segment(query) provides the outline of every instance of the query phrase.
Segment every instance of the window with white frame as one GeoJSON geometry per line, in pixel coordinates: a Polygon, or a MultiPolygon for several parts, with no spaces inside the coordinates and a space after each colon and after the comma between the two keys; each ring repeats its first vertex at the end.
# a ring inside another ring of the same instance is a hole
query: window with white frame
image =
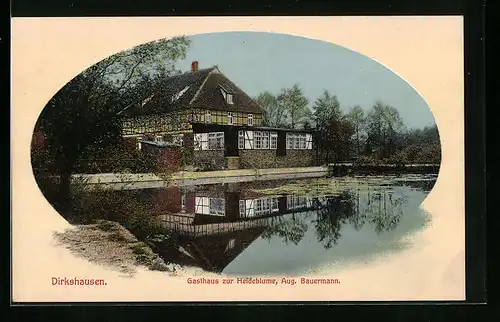
{"type": "Polygon", "coordinates": [[[195,213],[198,214],[212,215],[221,216],[225,216],[225,199],[220,198],[195,197],[195,213]]]}
{"type": "Polygon", "coordinates": [[[244,145],[245,149],[253,149],[254,147],[254,132],[252,131],[245,131],[244,133],[245,137],[245,141],[244,145]]]}
{"type": "Polygon", "coordinates": [[[277,137],[278,137],[276,132],[271,132],[270,135],[270,149],[277,149],[277,137]]]}
{"type": "Polygon", "coordinates": [[[234,104],[234,94],[233,94],[231,89],[226,85],[225,86],[219,85],[220,87],[221,92],[224,98],[228,104],[234,104]]]}
{"type": "Polygon", "coordinates": [[[287,133],[286,138],[286,149],[293,149],[293,138],[294,140],[293,134],[289,133],[287,133]]]}
{"type": "Polygon", "coordinates": [[[228,93],[226,96],[226,101],[227,103],[232,105],[233,103],[233,94],[228,93]]]}
{"type": "Polygon", "coordinates": [[[306,149],[312,149],[312,134],[306,134],[306,149]]]}
{"type": "Polygon", "coordinates": [[[209,133],[208,136],[208,150],[220,150],[224,148],[224,133],[222,132],[215,132],[213,133],[209,133]]]}
{"type": "Polygon", "coordinates": [[[224,149],[224,133],[222,132],[217,132],[216,135],[216,148],[217,150],[221,150],[224,149]]]}
{"type": "Polygon", "coordinates": [[[279,211],[278,203],[278,199],[276,198],[259,198],[261,199],[257,199],[254,201],[255,207],[255,215],[265,215],[273,213],[279,211]]]}
{"type": "Polygon", "coordinates": [[[195,133],[194,138],[194,150],[224,150],[224,132],[212,132],[210,133],[195,133]]]}
{"type": "Polygon", "coordinates": [[[238,134],[238,149],[244,149],[245,147],[245,136],[244,131],[239,131],[238,134]]]}
{"type": "Polygon", "coordinates": [[[275,198],[272,198],[271,208],[272,212],[276,212],[279,211],[279,207],[278,198],[274,197],[275,198]]]}
{"type": "Polygon", "coordinates": [[[208,150],[216,150],[217,144],[217,140],[216,133],[209,133],[208,136],[208,150]]]}
{"type": "Polygon", "coordinates": [[[269,149],[270,143],[270,132],[261,132],[262,134],[262,149],[269,149]]]}
{"type": "Polygon", "coordinates": [[[228,125],[233,125],[233,112],[228,112],[227,121],[228,125]]]}
{"type": "Polygon", "coordinates": [[[262,132],[258,131],[254,131],[254,137],[255,149],[262,149],[263,147],[263,143],[262,132]]]}
{"type": "Polygon", "coordinates": [[[255,214],[257,215],[261,215],[264,211],[266,207],[264,204],[265,199],[258,199],[256,200],[255,201],[255,214]]]}
{"type": "Polygon", "coordinates": [[[205,197],[195,197],[195,213],[198,214],[210,214],[209,205],[209,198],[205,197]]]}
{"type": "Polygon", "coordinates": [[[297,150],[298,149],[300,149],[300,141],[299,143],[300,136],[296,134],[294,134],[293,137],[293,148],[297,150]]]}
{"type": "Polygon", "coordinates": [[[211,111],[207,110],[205,113],[205,119],[206,123],[210,123],[212,122],[211,115],[211,111]]]}
{"type": "Polygon", "coordinates": [[[255,204],[254,200],[250,199],[251,200],[244,200],[245,206],[245,212],[244,217],[246,218],[250,218],[255,216],[254,205],[255,204]]]}
{"type": "Polygon", "coordinates": [[[248,114],[247,119],[247,125],[249,126],[253,126],[253,114],[248,114]]]}
{"type": "Polygon", "coordinates": [[[239,131],[238,136],[238,149],[277,149],[278,136],[277,132],[257,131],[239,131]]]}
{"type": "Polygon", "coordinates": [[[298,135],[299,137],[299,148],[302,149],[306,149],[306,138],[305,134],[300,134],[298,135]]]}
{"type": "Polygon", "coordinates": [[[286,148],[289,149],[312,149],[312,136],[313,135],[309,134],[287,133],[286,138],[286,148]]]}
{"type": "Polygon", "coordinates": [[[195,133],[194,136],[193,141],[194,139],[193,146],[194,150],[202,150],[203,134],[204,133],[195,133]]]}

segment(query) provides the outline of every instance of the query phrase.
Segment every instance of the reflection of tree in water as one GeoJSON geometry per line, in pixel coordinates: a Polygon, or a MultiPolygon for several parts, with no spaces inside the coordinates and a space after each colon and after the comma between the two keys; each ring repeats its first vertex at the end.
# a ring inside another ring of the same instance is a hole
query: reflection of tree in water
{"type": "Polygon", "coordinates": [[[263,239],[270,240],[274,236],[278,236],[287,244],[291,242],[297,245],[301,241],[305,234],[308,229],[308,225],[301,220],[305,218],[303,218],[306,213],[301,214],[292,214],[291,218],[277,217],[272,218],[271,224],[261,236],[263,239]]]}
{"type": "Polygon", "coordinates": [[[356,210],[353,195],[348,191],[343,191],[340,195],[333,197],[328,197],[325,202],[321,205],[317,211],[317,217],[314,223],[315,223],[316,235],[319,242],[327,249],[331,248],[336,243],[340,237],[340,230],[343,224],[345,224],[349,218],[353,216],[356,210]]]}
{"type": "Polygon", "coordinates": [[[395,195],[390,186],[378,186],[371,189],[364,190],[358,189],[355,194],[355,212],[353,216],[349,218],[349,221],[357,231],[358,230],[362,229],[366,223],[372,224],[375,230],[378,234],[396,228],[403,213],[403,205],[407,202],[408,197],[403,195],[399,196],[395,195]]]}
{"type": "Polygon", "coordinates": [[[419,190],[427,193],[431,191],[434,186],[437,180],[433,179],[431,180],[414,180],[402,181],[401,183],[414,189],[418,189],[419,190]]]}
{"type": "Polygon", "coordinates": [[[375,191],[371,196],[371,201],[369,206],[365,215],[370,223],[374,225],[375,231],[379,234],[382,232],[391,230],[397,227],[398,224],[403,213],[403,204],[407,202],[407,196],[394,196],[393,192],[384,190],[375,191]]]}
{"type": "MultiPolygon", "coordinates": [[[[329,249],[336,244],[341,236],[340,229],[344,224],[349,223],[357,230],[361,229],[367,224],[371,224],[377,234],[397,228],[403,213],[403,206],[407,201],[407,196],[397,196],[387,187],[378,186],[367,189],[347,190],[335,196],[313,198],[313,204],[317,217],[313,221],[317,239],[325,249],[329,249]]],[[[279,236],[286,243],[299,244],[308,229],[307,213],[296,213],[290,218],[276,217],[267,230],[261,236],[269,241],[272,236],[279,236]]]]}

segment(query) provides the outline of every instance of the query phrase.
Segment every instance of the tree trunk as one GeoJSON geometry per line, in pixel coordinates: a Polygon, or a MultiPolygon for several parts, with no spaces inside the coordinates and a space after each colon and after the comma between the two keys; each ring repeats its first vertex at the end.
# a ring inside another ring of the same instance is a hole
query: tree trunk
{"type": "Polygon", "coordinates": [[[65,202],[69,201],[70,194],[71,174],[66,172],[67,171],[63,171],[60,175],[59,193],[59,197],[61,201],[65,202]]]}
{"type": "Polygon", "coordinates": [[[69,198],[70,198],[71,190],[71,177],[73,172],[74,166],[74,162],[69,162],[71,161],[67,160],[66,161],[61,167],[59,173],[60,180],[59,187],[59,199],[62,203],[66,203],[70,201],[69,198]]]}

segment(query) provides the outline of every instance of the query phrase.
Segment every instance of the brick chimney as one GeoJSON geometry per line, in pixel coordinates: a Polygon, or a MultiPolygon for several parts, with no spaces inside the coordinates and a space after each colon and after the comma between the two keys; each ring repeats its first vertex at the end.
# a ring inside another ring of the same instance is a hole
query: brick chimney
{"type": "Polygon", "coordinates": [[[198,61],[193,61],[191,65],[191,71],[193,72],[197,72],[198,70],[198,61]]]}

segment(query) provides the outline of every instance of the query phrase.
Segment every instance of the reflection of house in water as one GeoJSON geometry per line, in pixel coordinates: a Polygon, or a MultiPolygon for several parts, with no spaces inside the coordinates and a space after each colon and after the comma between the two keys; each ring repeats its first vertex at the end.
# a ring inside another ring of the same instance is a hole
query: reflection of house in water
{"type": "Polygon", "coordinates": [[[313,209],[313,198],[294,196],[271,196],[248,190],[240,190],[238,184],[228,184],[221,186],[205,186],[194,191],[176,187],[157,189],[153,196],[157,208],[160,212],[166,228],[172,229],[183,235],[203,235],[233,231],[249,228],[262,227],[267,226],[274,216],[284,215],[289,213],[313,209]]]}
{"type": "Polygon", "coordinates": [[[241,190],[239,185],[229,185],[220,186],[202,187],[195,191],[186,190],[175,187],[164,189],[158,189],[151,195],[157,199],[156,203],[165,214],[160,215],[166,228],[175,231],[180,235],[179,246],[180,251],[176,252],[176,258],[172,258],[172,249],[168,253],[169,261],[177,262],[181,264],[197,266],[209,271],[220,272],[253,242],[280,216],[287,214],[312,210],[314,206],[311,198],[291,196],[269,196],[246,190],[241,190]]]}
{"type": "Polygon", "coordinates": [[[200,267],[207,271],[220,272],[251,244],[260,237],[268,239],[272,236],[276,236],[286,243],[292,242],[296,244],[301,241],[309,227],[313,228],[319,243],[326,249],[331,248],[341,236],[340,229],[345,224],[352,224],[357,231],[368,223],[378,233],[394,229],[398,224],[405,198],[384,187],[377,187],[347,191],[334,196],[320,196],[310,197],[290,195],[268,195],[252,191],[257,187],[248,187],[245,183],[200,186],[195,189],[175,187],[149,190],[148,194],[155,205],[156,211],[162,219],[165,228],[175,232],[180,236],[175,248],[160,250],[161,255],[170,262],[200,267]]]}

